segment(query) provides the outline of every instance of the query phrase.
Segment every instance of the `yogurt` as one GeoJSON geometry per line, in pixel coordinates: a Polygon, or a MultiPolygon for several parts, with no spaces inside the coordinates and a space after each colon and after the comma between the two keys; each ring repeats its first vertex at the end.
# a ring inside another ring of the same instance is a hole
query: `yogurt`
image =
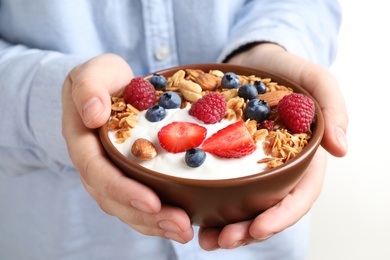
{"type": "Polygon", "coordinates": [[[127,139],[124,143],[120,144],[116,143],[115,131],[109,132],[110,139],[116,148],[125,156],[137,162],[146,168],[169,175],[183,178],[209,180],[225,179],[241,177],[258,173],[263,171],[268,168],[266,163],[258,164],[257,161],[270,156],[265,156],[262,146],[262,141],[257,141],[257,149],[251,154],[241,158],[221,158],[207,153],[205,162],[200,166],[196,168],[189,167],[185,162],[185,152],[175,154],[167,152],[159,143],[157,134],[162,127],[174,121],[190,122],[204,126],[207,130],[207,138],[219,130],[235,122],[223,119],[221,122],[214,124],[205,124],[193,117],[189,115],[188,111],[191,106],[181,109],[166,109],[167,115],[162,121],[156,122],[149,122],[145,117],[146,111],[141,111],[138,117],[138,125],[131,130],[131,137],[127,139]],[[134,141],[140,138],[144,138],[153,143],[157,151],[157,156],[151,160],[145,161],[140,160],[133,156],[131,152],[131,147],[134,141]]]}

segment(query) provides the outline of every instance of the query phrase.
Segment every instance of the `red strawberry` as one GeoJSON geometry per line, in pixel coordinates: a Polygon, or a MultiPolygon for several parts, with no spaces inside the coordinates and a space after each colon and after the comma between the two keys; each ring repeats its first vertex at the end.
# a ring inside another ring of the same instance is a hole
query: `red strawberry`
{"type": "Polygon", "coordinates": [[[240,120],[220,130],[205,140],[201,147],[204,151],[208,152],[220,157],[227,158],[239,158],[248,155],[252,153],[256,150],[256,146],[244,122],[240,120]]]}
{"type": "Polygon", "coordinates": [[[189,111],[189,114],[206,124],[213,124],[221,121],[226,113],[226,101],[224,97],[220,94],[216,92],[212,92],[199,99],[194,103],[192,105],[189,111]]]}
{"type": "Polygon", "coordinates": [[[313,120],[315,112],[315,104],[310,98],[303,94],[297,93],[293,93],[283,97],[279,102],[277,108],[279,116],[282,121],[286,126],[290,130],[295,133],[304,133],[308,131],[313,120]]]}
{"type": "Polygon", "coordinates": [[[145,110],[156,103],[156,92],[154,86],[150,82],[146,80],[142,77],[138,77],[132,79],[128,85],[124,88],[123,93],[124,101],[130,104],[139,110],[145,110]]]}
{"type": "Polygon", "coordinates": [[[206,136],[207,130],[205,127],[199,125],[194,123],[184,122],[173,122],[169,124],[162,127],[158,134],[158,138],[161,145],[166,151],[173,153],[185,152],[188,149],[198,147],[204,140],[206,136]]]}

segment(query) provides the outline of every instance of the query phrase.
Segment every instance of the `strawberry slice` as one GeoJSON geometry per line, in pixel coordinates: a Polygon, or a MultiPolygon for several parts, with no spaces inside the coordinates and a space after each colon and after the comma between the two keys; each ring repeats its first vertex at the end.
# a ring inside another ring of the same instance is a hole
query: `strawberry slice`
{"type": "Polygon", "coordinates": [[[205,151],[220,157],[227,158],[238,158],[243,157],[252,153],[256,150],[256,145],[251,136],[244,122],[242,121],[238,121],[220,130],[211,136],[202,144],[201,148],[205,151]]]}
{"type": "Polygon", "coordinates": [[[166,151],[173,153],[185,152],[188,149],[198,147],[204,140],[206,136],[207,130],[205,127],[199,125],[194,123],[184,122],[173,122],[169,124],[162,127],[158,134],[158,138],[161,145],[166,151]]]}

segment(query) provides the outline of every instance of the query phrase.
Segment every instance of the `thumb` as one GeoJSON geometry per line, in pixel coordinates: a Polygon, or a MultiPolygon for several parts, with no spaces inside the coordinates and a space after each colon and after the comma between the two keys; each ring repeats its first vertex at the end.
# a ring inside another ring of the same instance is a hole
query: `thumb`
{"type": "Polygon", "coordinates": [[[297,83],[303,87],[315,98],[324,114],[325,126],[325,130],[322,145],[328,152],[335,156],[340,157],[344,156],[347,152],[346,130],[348,125],[348,118],[346,106],[343,96],[338,86],[337,81],[329,71],[314,63],[286,51],[281,47],[275,44],[269,43],[263,43],[253,46],[249,51],[240,53],[229,60],[229,62],[234,63],[261,68],[271,71],[286,77],[297,83]]]}
{"type": "Polygon", "coordinates": [[[105,54],[91,59],[84,63],[74,68],[69,74],[66,80],[68,84],[63,84],[71,87],[73,101],[85,125],[90,128],[96,128],[101,126],[108,120],[111,110],[111,103],[110,96],[118,94],[124,86],[126,86],[133,76],[133,73],[129,65],[123,59],[116,55],[112,54],[105,54]]]}
{"type": "Polygon", "coordinates": [[[309,91],[317,101],[323,112],[325,123],[325,130],[322,145],[328,152],[337,157],[342,157],[347,153],[348,147],[346,135],[348,124],[348,115],[345,101],[341,92],[338,86],[338,83],[336,79],[329,71],[324,69],[317,65],[314,65],[309,62],[302,67],[302,73],[299,80],[301,85],[309,91]]]}

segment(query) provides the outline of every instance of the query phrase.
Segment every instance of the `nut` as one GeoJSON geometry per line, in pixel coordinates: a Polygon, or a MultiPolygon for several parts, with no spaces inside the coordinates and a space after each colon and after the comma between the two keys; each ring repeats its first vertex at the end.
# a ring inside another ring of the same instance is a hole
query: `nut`
{"type": "Polygon", "coordinates": [[[157,151],[153,144],[148,140],[143,138],[138,138],[140,139],[135,140],[133,144],[131,149],[131,153],[137,158],[141,160],[149,160],[153,158],[157,155],[157,151]]]}
{"type": "Polygon", "coordinates": [[[225,73],[219,70],[210,70],[209,73],[210,74],[218,78],[222,78],[223,77],[225,73]]]}
{"type": "Polygon", "coordinates": [[[197,69],[186,69],[185,71],[187,76],[186,77],[187,80],[190,80],[195,81],[201,74],[205,74],[204,71],[197,69]]]}
{"type": "Polygon", "coordinates": [[[210,74],[206,73],[202,73],[204,74],[201,74],[197,77],[196,78],[195,82],[199,84],[203,90],[207,90],[211,91],[215,89],[218,85],[218,79],[214,76],[210,74]]]}
{"type": "Polygon", "coordinates": [[[181,80],[178,85],[178,86],[180,92],[187,101],[191,102],[195,102],[200,98],[202,97],[202,89],[200,85],[194,82],[187,80],[181,80]]]}
{"type": "Polygon", "coordinates": [[[268,103],[270,107],[277,106],[278,102],[286,95],[291,93],[288,91],[270,91],[272,92],[267,92],[263,94],[258,95],[258,98],[263,100],[268,103]]]}

